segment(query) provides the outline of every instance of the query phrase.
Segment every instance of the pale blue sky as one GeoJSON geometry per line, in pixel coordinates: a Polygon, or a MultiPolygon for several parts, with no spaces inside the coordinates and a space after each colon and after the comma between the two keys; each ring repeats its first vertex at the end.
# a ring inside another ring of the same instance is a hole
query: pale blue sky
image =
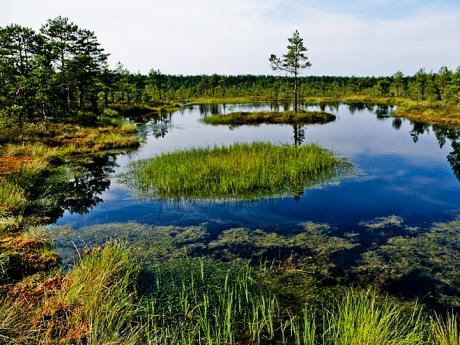
{"type": "Polygon", "coordinates": [[[60,15],[68,17],[80,26],[94,30],[110,55],[110,62],[113,66],[119,60],[133,71],[147,72],[151,68],[158,68],[166,73],[179,74],[194,74],[213,73],[236,74],[244,73],[263,74],[271,73],[267,60],[270,53],[283,53],[289,36],[296,28],[300,31],[308,48],[313,66],[306,74],[317,75],[389,75],[398,70],[412,74],[422,67],[432,70],[437,70],[444,65],[455,69],[460,63],[460,0],[348,0],[154,0],[41,0],[0,0],[0,25],[4,26],[12,22],[36,28],[48,18],[60,15]]]}

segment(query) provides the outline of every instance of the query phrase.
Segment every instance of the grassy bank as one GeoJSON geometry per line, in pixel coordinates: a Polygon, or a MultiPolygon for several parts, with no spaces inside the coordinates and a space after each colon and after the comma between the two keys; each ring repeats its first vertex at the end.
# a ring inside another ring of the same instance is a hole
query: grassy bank
{"type": "Polygon", "coordinates": [[[327,123],[335,120],[336,119],[335,115],[324,112],[308,111],[300,111],[296,114],[292,111],[281,112],[271,111],[266,111],[264,112],[238,112],[222,115],[224,114],[215,114],[208,116],[203,119],[203,123],[214,125],[239,125],[278,124],[318,124],[327,123]]]}
{"type": "Polygon", "coordinates": [[[142,116],[153,113],[163,113],[167,112],[168,113],[173,112],[181,108],[175,103],[154,103],[146,104],[148,103],[134,104],[116,103],[110,105],[109,108],[115,111],[119,114],[123,116],[129,116],[131,117],[142,116]]]}
{"type": "Polygon", "coordinates": [[[39,271],[46,271],[58,264],[59,260],[47,236],[43,234],[39,225],[50,221],[46,208],[56,209],[65,197],[71,198],[72,195],[64,196],[59,194],[68,191],[68,186],[78,175],[65,173],[70,170],[65,168],[69,161],[79,161],[102,152],[125,150],[138,147],[140,143],[136,127],[131,125],[92,127],[66,123],[62,124],[27,124],[20,131],[13,127],[0,129],[2,139],[7,139],[9,143],[0,146],[0,284],[14,282],[29,274],[39,271]],[[61,176],[57,170],[64,166],[61,176]],[[38,207],[38,213],[31,210],[38,207]]]}
{"type": "Polygon", "coordinates": [[[457,106],[441,102],[426,102],[428,101],[418,102],[405,100],[397,102],[397,109],[394,115],[419,121],[437,123],[459,126],[460,124],[460,106],[457,106]]]}
{"type": "Polygon", "coordinates": [[[341,169],[349,165],[341,159],[337,158],[330,152],[315,145],[301,146],[284,146],[258,142],[250,144],[236,144],[226,147],[217,147],[180,151],[161,155],[150,160],[135,163],[131,168],[125,179],[129,185],[138,189],[142,194],[162,198],[171,198],[175,199],[186,198],[255,198],[286,193],[301,194],[306,187],[322,182],[331,180],[341,169]]]}
{"type": "Polygon", "coordinates": [[[458,319],[451,315],[446,318],[439,316],[431,317],[417,304],[402,305],[390,298],[370,290],[347,289],[337,290],[331,289],[304,299],[305,293],[312,292],[296,288],[293,295],[283,295],[286,286],[302,281],[302,273],[262,267],[253,269],[245,262],[221,263],[207,259],[177,260],[143,272],[127,246],[112,242],[101,249],[96,249],[85,255],[80,263],[68,273],[53,276],[38,284],[30,280],[0,299],[0,340],[7,344],[52,344],[58,341],[62,344],[313,344],[331,345],[368,344],[409,344],[457,345],[459,340],[458,319]]]}

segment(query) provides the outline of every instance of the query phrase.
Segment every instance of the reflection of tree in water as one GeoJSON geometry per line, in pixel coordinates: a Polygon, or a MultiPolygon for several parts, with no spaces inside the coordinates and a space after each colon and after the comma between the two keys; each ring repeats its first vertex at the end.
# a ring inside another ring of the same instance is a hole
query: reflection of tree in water
{"type": "Polygon", "coordinates": [[[361,102],[350,102],[348,103],[344,103],[348,106],[348,110],[353,114],[358,111],[362,111],[366,110],[370,111],[374,111],[374,105],[372,104],[361,102]]]}
{"type": "Polygon", "coordinates": [[[391,116],[392,114],[392,107],[385,105],[377,105],[376,110],[375,108],[375,113],[377,117],[377,119],[383,119],[391,116]]]}
{"type": "Polygon", "coordinates": [[[82,214],[86,213],[98,203],[102,201],[101,194],[110,187],[110,180],[109,175],[114,172],[114,168],[116,165],[116,156],[113,154],[93,156],[87,160],[74,165],[70,164],[59,167],[51,174],[48,176],[38,189],[34,197],[36,207],[32,208],[31,213],[37,216],[45,217],[51,222],[55,222],[65,211],[82,214]]]}
{"type": "Polygon", "coordinates": [[[460,182],[460,128],[451,126],[435,124],[431,125],[427,123],[419,122],[413,121],[415,122],[411,122],[413,129],[409,132],[415,143],[418,141],[420,135],[424,134],[425,132],[429,133],[430,128],[431,128],[436,137],[439,147],[443,148],[447,141],[450,141],[452,147],[452,151],[447,155],[447,159],[452,168],[455,175],[460,182]]]}
{"type": "Polygon", "coordinates": [[[392,127],[397,130],[399,130],[401,128],[402,124],[402,119],[398,117],[395,117],[392,122],[392,127]]]}
{"type": "Polygon", "coordinates": [[[451,166],[456,177],[460,182],[460,128],[458,127],[447,126],[439,125],[433,125],[433,132],[435,133],[439,146],[442,148],[449,139],[452,147],[452,152],[448,153],[447,159],[451,166]]]}
{"type": "Polygon", "coordinates": [[[153,119],[150,122],[150,127],[152,135],[156,138],[163,138],[169,131],[171,127],[171,114],[165,114],[153,119]]]}
{"type": "Polygon", "coordinates": [[[156,113],[151,115],[147,118],[142,118],[141,121],[137,121],[138,127],[138,133],[140,137],[145,140],[150,132],[155,138],[163,138],[169,131],[171,127],[171,123],[172,113],[156,113]]]}
{"type": "MultiPolygon", "coordinates": [[[[205,116],[207,115],[216,114],[220,114],[219,104],[198,104],[198,107],[200,114],[205,116]]],[[[225,104],[223,107],[225,108],[225,104]]]]}
{"type": "Polygon", "coordinates": [[[410,134],[414,143],[417,143],[419,139],[419,136],[425,133],[425,132],[429,133],[429,130],[431,126],[430,124],[421,122],[414,121],[412,124],[413,127],[411,131],[410,130],[410,134]]]}
{"type": "Polygon", "coordinates": [[[305,133],[304,126],[295,124],[293,126],[293,136],[295,146],[300,145],[304,142],[305,138],[305,133]]]}
{"type": "Polygon", "coordinates": [[[448,154],[447,158],[452,168],[454,173],[459,181],[460,181],[460,142],[452,142],[452,146],[453,150],[452,152],[448,154]]]}

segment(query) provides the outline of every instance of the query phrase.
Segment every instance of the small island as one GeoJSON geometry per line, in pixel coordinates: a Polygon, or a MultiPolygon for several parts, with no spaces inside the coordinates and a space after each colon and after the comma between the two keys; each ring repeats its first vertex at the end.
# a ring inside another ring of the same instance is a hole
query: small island
{"type": "Polygon", "coordinates": [[[325,112],[315,111],[304,111],[300,110],[296,112],[292,111],[272,111],[250,112],[236,112],[228,114],[215,114],[208,116],[203,119],[204,123],[212,125],[232,125],[236,126],[241,125],[276,124],[323,124],[335,121],[336,117],[335,115],[325,112]]]}
{"type": "Polygon", "coordinates": [[[219,146],[204,148],[199,148],[163,154],[152,159],[136,162],[132,165],[124,180],[131,187],[139,191],[139,196],[166,199],[251,199],[260,198],[283,194],[301,194],[307,187],[330,181],[350,168],[351,164],[344,159],[336,157],[333,153],[314,144],[298,146],[278,145],[262,142],[256,142],[248,144],[239,143],[228,146],[219,146]]]}

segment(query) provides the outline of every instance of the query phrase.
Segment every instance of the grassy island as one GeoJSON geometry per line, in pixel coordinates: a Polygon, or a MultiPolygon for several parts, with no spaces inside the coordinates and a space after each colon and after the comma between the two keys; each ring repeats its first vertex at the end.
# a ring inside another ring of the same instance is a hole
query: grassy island
{"type": "Polygon", "coordinates": [[[343,168],[349,166],[345,161],[334,156],[332,152],[323,149],[315,145],[299,146],[286,146],[258,142],[250,144],[236,144],[226,147],[215,147],[175,152],[161,155],[150,160],[135,163],[128,174],[129,183],[143,193],[162,198],[209,198],[213,199],[228,198],[252,198],[289,193],[300,193],[307,187],[320,182],[330,180],[343,168]]]}
{"type": "Polygon", "coordinates": [[[261,112],[238,112],[227,114],[215,114],[204,118],[203,122],[207,124],[216,125],[239,125],[278,124],[319,124],[331,122],[335,120],[336,116],[330,113],[313,111],[300,111],[296,113],[293,111],[286,111],[282,112],[276,111],[265,111],[261,112]]]}

